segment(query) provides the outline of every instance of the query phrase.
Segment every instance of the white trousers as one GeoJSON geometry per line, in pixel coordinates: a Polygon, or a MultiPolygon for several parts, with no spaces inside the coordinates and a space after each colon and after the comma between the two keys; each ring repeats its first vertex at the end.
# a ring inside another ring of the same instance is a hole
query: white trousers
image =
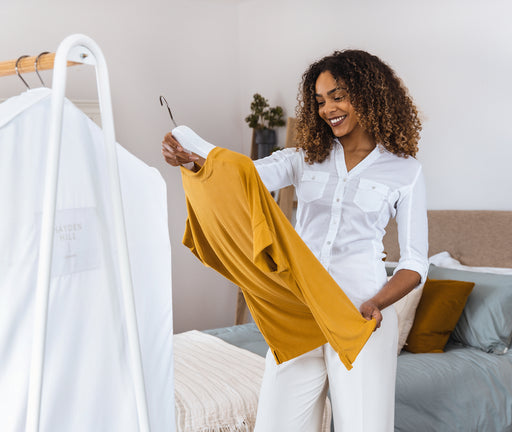
{"type": "Polygon", "coordinates": [[[397,319],[394,307],[390,306],[382,311],[383,319],[380,328],[374,332],[359,354],[350,371],[346,369],[331,346],[327,344],[278,366],[269,350],[267,354],[265,370],[260,393],[255,432],[313,432],[320,431],[325,399],[328,386],[330,390],[335,432],[394,432],[394,413],[397,352],[397,319]]]}

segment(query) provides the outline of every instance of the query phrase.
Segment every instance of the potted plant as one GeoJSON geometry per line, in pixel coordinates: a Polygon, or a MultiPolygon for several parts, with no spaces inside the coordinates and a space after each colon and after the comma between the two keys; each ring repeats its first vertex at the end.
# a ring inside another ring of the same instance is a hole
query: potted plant
{"type": "Polygon", "coordinates": [[[254,131],[254,143],[257,148],[257,159],[270,155],[276,147],[277,140],[274,128],[284,126],[285,124],[283,107],[278,106],[274,107],[270,107],[267,99],[256,93],[250,106],[252,112],[244,119],[254,131]]]}

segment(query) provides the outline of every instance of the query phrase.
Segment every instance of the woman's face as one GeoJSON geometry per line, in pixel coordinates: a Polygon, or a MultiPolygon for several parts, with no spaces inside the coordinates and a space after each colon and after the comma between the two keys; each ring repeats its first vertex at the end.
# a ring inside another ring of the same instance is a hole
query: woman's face
{"type": "Polygon", "coordinates": [[[337,82],[333,76],[329,71],[324,71],[318,77],[315,86],[315,96],[318,106],[318,111],[319,115],[331,128],[335,136],[339,138],[349,135],[356,130],[361,129],[357,117],[355,110],[350,102],[348,93],[342,82],[337,82]]]}

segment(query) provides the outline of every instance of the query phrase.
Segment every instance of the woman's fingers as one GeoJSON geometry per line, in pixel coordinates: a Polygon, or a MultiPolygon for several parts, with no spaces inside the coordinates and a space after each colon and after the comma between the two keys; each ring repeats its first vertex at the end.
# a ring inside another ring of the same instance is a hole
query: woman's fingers
{"type": "Polygon", "coordinates": [[[165,135],[164,139],[162,142],[162,153],[166,162],[173,166],[177,166],[198,160],[197,156],[185,150],[173,136],[170,132],[165,135]]]}
{"type": "Polygon", "coordinates": [[[375,309],[372,314],[372,318],[375,318],[376,322],[376,329],[379,328],[380,328],[382,320],[383,319],[381,311],[379,309],[375,309]]]}
{"type": "Polygon", "coordinates": [[[167,144],[168,146],[176,151],[183,152],[184,150],[179,143],[174,137],[171,132],[170,132],[166,134],[164,138],[163,143],[167,144]]]}
{"type": "Polygon", "coordinates": [[[365,319],[369,320],[373,318],[376,320],[376,325],[375,329],[379,328],[381,324],[382,318],[382,314],[377,305],[370,300],[362,304],[360,308],[360,311],[362,315],[365,319]]]}
{"type": "Polygon", "coordinates": [[[176,153],[171,150],[163,143],[162,146],[162,154],[164,158],[167,163],[173,166],[179,166],[180,164],[178,160],[177,159],[176,153]]]}
{"type": "Polygon", "coordinates": [[[184,156],[182,156],[173,152],[169,152],[167,149],[163,148],[162,153],[166,162],[174,166],[178,166],[184,164],[197,160],[197,157],[193,156],[194,155],[187,154],[184,156]]]}

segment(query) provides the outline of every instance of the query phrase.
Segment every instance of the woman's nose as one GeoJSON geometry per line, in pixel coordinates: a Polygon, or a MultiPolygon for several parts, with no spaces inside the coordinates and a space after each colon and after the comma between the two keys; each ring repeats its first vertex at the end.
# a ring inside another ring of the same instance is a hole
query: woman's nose
{"type": "Polygon", "coordinates": [[[326,113],[330,113],[336,110],[336,104],[332,101],[326,101],[324,105],[324,110],[326,113]]]}

